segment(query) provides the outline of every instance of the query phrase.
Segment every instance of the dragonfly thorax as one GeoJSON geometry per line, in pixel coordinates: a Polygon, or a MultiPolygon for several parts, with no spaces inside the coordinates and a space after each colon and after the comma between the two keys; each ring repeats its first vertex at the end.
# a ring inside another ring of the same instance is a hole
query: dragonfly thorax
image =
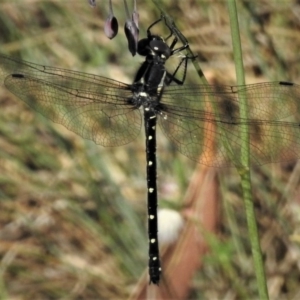
{"type": "Polygon", "coordinates": [[[152,89],[147,85],[140,83],[136,83],[132,86],[134,86],[133,96],[130,101],[135,107],[139,108],[143,106],[147,111],[152,111],[157,112],[158,110],[160,95],[160,89],[159,87],[153,88],[152,86],[152,89]]]}

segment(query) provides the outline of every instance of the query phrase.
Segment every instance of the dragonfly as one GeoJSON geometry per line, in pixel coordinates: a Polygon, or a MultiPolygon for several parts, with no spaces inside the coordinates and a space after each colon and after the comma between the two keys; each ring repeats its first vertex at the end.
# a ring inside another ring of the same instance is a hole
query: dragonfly
{"type": "Polygon", "coordinates": [[[35,110],[54,122],[59,123],[82,137],[105,147],[114,147],[128,144],[137,138],[144,122],[146,142],[146,159],[148,210],[149,270],[150,283],[159,284],[162,270],[159,255],[157,213],[158,199],[157,195],[156,136],[157,124],[176,149],[191,160],[210,167],[242,166],[242,156],[244,144],[241,140],[246,127],[249,135],[250,158],[249,165],[260,165],[271,162],[292,161],[300,158],[300,86],[293,83],[281,81],[238,86],[214,85],[195,85],[185,84],[187,62],[195,57],[180,54],[189,47],[188,43],[176,48],[177,38],[171,39],[174,29],[166,23],[171,35],[164,39],[151,33],[152,27],[163,19],[163,17],[149,26],[146,38],[139,41],[137,52],[145,57],[145,61],[138,70],[132,83],[124,83],[101,76],[69,70],[40,65],[0,54],[0,80],[7,89],[35,110]],[[240,118],[240,96],[246,97],[248,118],[240,118]],[[180,58],[173,71],[169,72],[166,67],[166,62],[175,55],[180,58]],[[212,159],[207,153],[214,153],[212,159]]]}

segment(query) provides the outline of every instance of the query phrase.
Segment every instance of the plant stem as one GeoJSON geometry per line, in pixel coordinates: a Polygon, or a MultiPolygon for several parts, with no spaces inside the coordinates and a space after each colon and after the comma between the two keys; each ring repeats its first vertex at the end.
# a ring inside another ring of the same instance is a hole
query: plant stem
{"type": "MultiPolygon", "coordinates": [[[[259,239],[259,238],[251,190],[251,179],[249,165],[250,160],[249,131],[248,126],[245,121],[240,127],[241,149],[241,162],[237,168],[241,178],[241,183],[248,227],[249,235],[254,263],[255,272],[257,281],[259,295],[260,299],[269,299],[263,261],[259,239]]],[[[227,0],[227,3],[230,21],[232,40],[234,58],[236,71],[237,83],[239,85],[244,85],[245,81],[241,45],[237,12],[235,0],[227,0]]],[[[248,107],[246,94],[239,92],[240,110],[240,118],[245,120],[248,119],[248,107]]]]}

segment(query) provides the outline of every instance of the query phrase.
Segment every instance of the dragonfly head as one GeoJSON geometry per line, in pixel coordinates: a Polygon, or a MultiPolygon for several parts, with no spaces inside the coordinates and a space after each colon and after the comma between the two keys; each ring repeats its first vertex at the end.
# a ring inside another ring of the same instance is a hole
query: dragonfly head
{"type": "Polygon", "coordinates": [[[166,60],[170,57],[171,53],[171,51],[169,47],[164,40],[164,39],[156,35],[150,35],[148,38],[142,39],[138,42],[138,51],[139,55],[144,56],[149,56],[147,55],[153,56],[157,56],[165,60],[166,60]]]}

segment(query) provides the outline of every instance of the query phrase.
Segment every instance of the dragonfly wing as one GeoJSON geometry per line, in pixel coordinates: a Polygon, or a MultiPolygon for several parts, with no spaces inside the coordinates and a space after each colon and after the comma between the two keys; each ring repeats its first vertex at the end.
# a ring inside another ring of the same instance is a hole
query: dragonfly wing
{"type": "Polygon", "coordinates": [[[183,87],[171,86],[166,88],[161,101],[160,122],[163,131],[173,142],[179,151],[191,159],[204,164],[217,167],[235,165],[241,165],[242,146],[241,137],[242,125],[247,125],[249,132],[250,154],[250,164],[259,165],[271,162],[292,161],[300,157],[300,133],[299,118],[300,87],[297,85],[275,82],[235,87],[227,86],[187,86],[183,87]],[[248,119],[240,119],[238,91],[247,97],[248,119]],[[213,160],[209,159],[213,155],[213,160]]]}
{"type": "Polygon", "coordinates": [[[59,82],[61,77],[69,78],[68,84],[71,86],[71,79],[74,79],[74,88],[79,88],[78,83],[78,79],[82,84],[81,88],[83,88],[86,83],[90,84],[101,85],[105,85],[108,87],[116,88],[114,87],[124,88],[128,87],[128,85],[118,81],[110,79],[100,76],[92,74],[75,71],[61,68],[50,67],[29,62],[23,60],[19,60],[13,57],[7,56],[0,54],[0,81],[3,83],[6,77],[12,74],[22,74],[47,80],[47,76],[53,80],[57,77],[56,81],[59,82]]]}
{"type": "Polygon", "coordinates": [[[227,153],[224,153],[223,159],[219,161],[215,157],[213,161],[211,161],[212,155],[215,151],[214,139],[216,132],[211,123],[205,124],[204,120],[200,120],[189,118],[185,118],[169,111],[159,116],[159,123],[162,130],[175,146],[178,151],[192,160],[208,166],[222,166],[227,153]]]}
{"type": "Polygon", "coordinates": [[[53,121],[63,125],[72,131],[87,139],[91,139],[96,143],[105,146],[118,146],[126,144],[132,141],[139,134],[142,122],[140,111],[129,102],[132,95],[129,85],[124,84],[99,76],[97,82],[90,82],[78,74],[74,78],[70,72],[60,72],[60,74],[52,74],[26,68],[22,68],[13,74],[6,77],[5,82],[5,86],[14,94],[25,102],[31,107],[53,121]]]}

